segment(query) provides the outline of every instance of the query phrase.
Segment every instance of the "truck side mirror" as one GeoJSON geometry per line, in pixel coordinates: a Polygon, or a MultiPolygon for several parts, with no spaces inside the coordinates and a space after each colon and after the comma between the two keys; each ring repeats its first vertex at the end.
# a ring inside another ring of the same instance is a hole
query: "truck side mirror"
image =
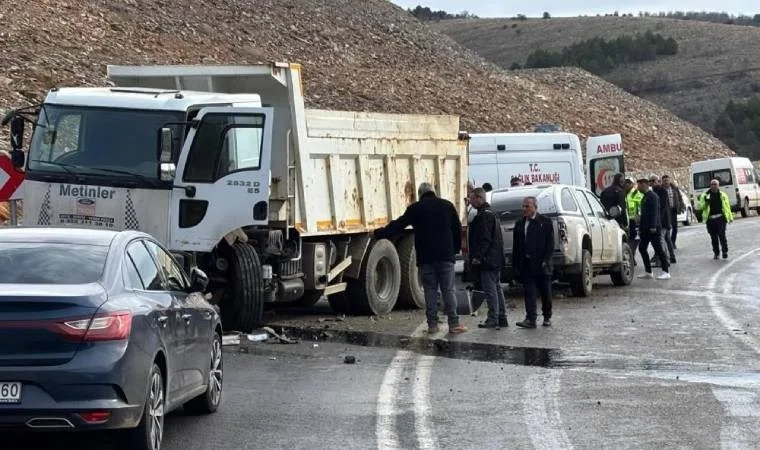
{"type": "Polygon", "coordinates": [[[23,168],[24,164],[23,140],[25,128],[25,121],[21,116],[15,115],[10,122],[10,132],[11,148],[10,155],[13,166],[17,168],[23,168]]]}
{"type": "Polygon", "coordinates": [[[159,163],[173,163],[172,153],[173,145],[174,138],[172,128],[165,127],[160,129],[159,136],[159,163]]]}

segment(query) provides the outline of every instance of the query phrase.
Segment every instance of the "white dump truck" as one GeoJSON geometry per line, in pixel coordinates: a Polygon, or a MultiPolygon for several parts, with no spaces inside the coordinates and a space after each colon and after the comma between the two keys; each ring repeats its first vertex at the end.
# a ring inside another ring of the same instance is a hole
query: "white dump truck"
{"type": "Polygon", "coordinates": [[[50,89],[43,104],[11,111],[3,121],[11,125],[14,164],[25,167],[23,226],[65,226],[100,229],[137,229],[151,234],[168,246],[186,267],[196,265],[208,274],[214,301],[219,304],[226,328],[247,331],[260,325],[265,302],[312,304],[325,295],[336,312],[386,315],[397,304],[413,308],[425,305],[416,269],[412,230],[394,242],[372,239],[372,231],[403,213],[416,198],[416,187],[423,181],[433,182],[439,195],[454,202],[465,224],[467,136],[459,132],[458,116],[390,114],[306,109],[299,64],[276,63],[244,66],[108,66],[109,87],[74,87],[50,89]],[[28,151],[22,152],[24,121],[35,123],[28,151]]]}

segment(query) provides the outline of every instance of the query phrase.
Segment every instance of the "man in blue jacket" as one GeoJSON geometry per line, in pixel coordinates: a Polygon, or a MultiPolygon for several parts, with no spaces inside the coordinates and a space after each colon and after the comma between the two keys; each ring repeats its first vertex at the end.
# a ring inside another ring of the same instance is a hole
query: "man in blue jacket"
{"type": "Polygon", "coordinates": [[[650,243],[654,249],[655,255],[660,261],[662,272],[656,279],[666,280],[671,278],[669,271],[669,260],[665,253],[662,243],[663,240],[661,235],[662,227],[660,203],[660,199],[658,195],[650,189],[649,182],[645,177],[637,181],[638,186],[637,189],[644,195],[641,204],[641,213],[639,229],[640,237],[639,249],[645,269],[645,273],[638,278],[649,279],[653,278],[651,262],[648,252],[648,247],[650,243]]]}

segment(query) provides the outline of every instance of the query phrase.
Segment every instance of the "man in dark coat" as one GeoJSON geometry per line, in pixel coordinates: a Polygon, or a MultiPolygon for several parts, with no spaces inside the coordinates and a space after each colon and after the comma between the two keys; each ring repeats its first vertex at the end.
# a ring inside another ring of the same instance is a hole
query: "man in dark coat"
{"type": "Polygon", "coordinates": [[[477,188],[470,195],[469,200],[471,205],[477,209],[477,214],[469,226],[468,241],[468,255],[470,259],[470,264],[479,274],[480,286],[486,296],[488,307],[488,317],[484,323],[478,324],[479,328],[491,328],[498,329],[508,326],[505,300],[500,281],[504,260],[503,239],[499,219],[486,201],[486,191],[482,188],[477,188]]]}
{"type": "Polygon", "coordinates": [[[663,249],[665,249],[669,257],[670,264],[675,264],[676,262],[675,254],[671,238],[671,233],[672,223],[675,217],[671,217],[671,212],[669,204],[668,192],[662,184],[657,176],[651,176],[649,182],[652,189],[659,198],[660,217],[661,225],[661,237],[663,249]]]}
{"type": "Polygon", "coordinates": [[[668,204],[670,212],[671,228],[670,239],[674,250],[677,249],[676,242],[678,231],[678,223],[677,216],[686,210],[679,188],[671,181],[670,176],[666,174],[662,176],[662,187],[666,190],[668,197],[668,204]]]}
{"type": "Polygon", "coordinates": [[[537,213],[537,201],[535,197],[526,197],[522,203],[522,218],[516,222],[513,233],[512,261],[517,277],[523,281],[526,315],[525,319],[515,325],[524,328],[536,328],[537,310],[537,291],[540,295],[542,302],[543,326],[551,326],[552,302],[551,282],[553,270],[552,263],[552,257],[554,249],[554,233],[552,220],[537,213]]]}
{"type": "Polygon", "coordinates": [[[664,251],[662,244],[662,225],[660,201],[659,196],[650,188],[648,179],[643,178],[638,180],[638,189],[644,195],[641,204],[641,214],[639,228],[639,235],[640,239],[639,248],[646,273],[639,276],[639,278],[649,279],[653,278],[651,262],[648,251],[648,246],[651,243],[655,251],[655,255],[659,258],[662,270],[662,274],[656,278],[661,279],[670,279],[668,259],[664,251]]]}
{"type": "Polygon", "coordinates": [[[440,287],[445,312],[448,317],[449,333],[461,333],[468,329],[460,324],[457,312],[457,303],[454,290],[455,272],[455,255],[461,251],[461,236],[462,226],[455,207],[450,201],[437,197],[431,184],[423,181],[418,188],[418,201],[408,207],[402,216],[392,221],[385,227],[375,230],[374,235],[375,239],[389,238],[402,233],[405,228],[412,226],[415,232],[414,236],[417,265],[420,270],[426,303],[426,314],[428,325],[428,333],[438,333],[438,291],[440,287]]]}
{"type": "Polygon", "coordinates": [[[621,214],[615,219],[623,230],[628,230],[627,204],[626,199],[627,192],[624,187],[624,174],[620,173],[614,174],[613,183],[602,191],[600,195],[600,200],[606,211],[609,211],[612,207],[616,206],[620,208],[621,214]]]}

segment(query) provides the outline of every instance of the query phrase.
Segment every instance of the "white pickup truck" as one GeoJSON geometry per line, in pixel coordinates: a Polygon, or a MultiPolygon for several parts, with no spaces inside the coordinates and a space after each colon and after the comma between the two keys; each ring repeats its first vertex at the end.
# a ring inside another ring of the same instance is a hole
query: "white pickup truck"
{"type": "Polygon", "coordinates": [[[225,327],[248,331],[260,325],[265,302],[312,303],[325,294],[336,311],[386,315],[398,302],[410,307],[425,305],[416,270],[412,231],[395,242],[372,239],[372,231],[400,215],[416,197],[416,188],[423,180],[434,183],[437,193],[455,203],[463,220],[466,191],[466,141],[459,136],[459,117],[318,110],[305,108],[299,64],[277,63],[245,66],[108,66],[108,77],[115,87],[56,88],[49,91],[43,104],[12,111],[4,120],[12,125],[12,159],[27,172],[23,194],[25,226],[67,226],[101,229],[136,229],[152,234],[188,264],[193,263],[208,273],[215,301],[220,305],[225,327]],[[24,121],[36,123],[26,161],[22,150],[24,121]]]}

